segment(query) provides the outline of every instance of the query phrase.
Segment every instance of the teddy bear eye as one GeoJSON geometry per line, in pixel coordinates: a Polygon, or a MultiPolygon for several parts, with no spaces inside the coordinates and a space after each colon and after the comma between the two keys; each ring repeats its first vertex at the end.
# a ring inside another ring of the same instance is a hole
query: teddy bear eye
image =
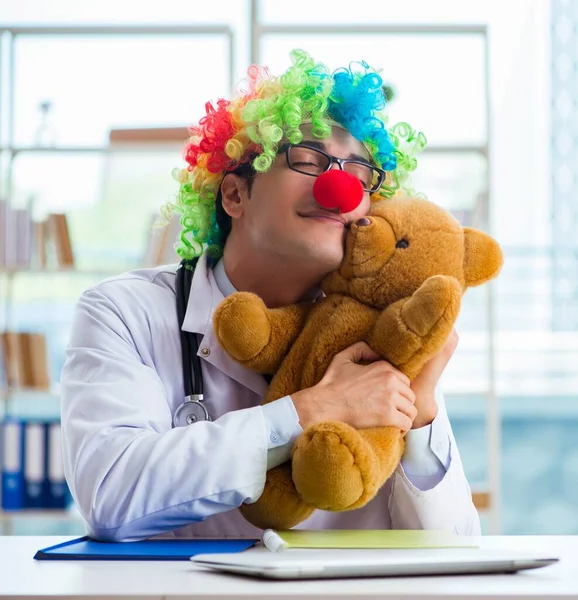
{"type": "Polygon", "coordinates": [[[400,239],[396,244],[396,248],[400,248],[404,249],[408,247],[409,245],[409,241],[406,239],[400,239]]]}

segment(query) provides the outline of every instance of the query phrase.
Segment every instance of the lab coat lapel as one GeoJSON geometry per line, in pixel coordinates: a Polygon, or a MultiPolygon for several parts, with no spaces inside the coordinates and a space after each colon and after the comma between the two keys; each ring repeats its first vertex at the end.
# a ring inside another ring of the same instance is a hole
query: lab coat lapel
{"type": "Polygon", "coordinates": [[[267,384],[263,376],[251,370],[232,359],[221,347],[214,333],[212,326],[209,326],[200,344],[198,354],[201,358],[244,386],[250,389],[261,397],[263,397],[267,389],[267,384]],[[211,351],[206,357],[207,350],[211,351]]]}

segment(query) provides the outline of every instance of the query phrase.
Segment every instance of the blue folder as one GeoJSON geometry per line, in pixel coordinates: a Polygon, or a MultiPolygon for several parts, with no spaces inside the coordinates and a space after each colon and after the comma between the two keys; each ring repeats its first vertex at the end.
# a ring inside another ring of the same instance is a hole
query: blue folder
{"type": "Polygon", "coordinates": [[[100,542],[86,536],[38,550],[33,559],[40,560],[151,560],[155,561],[170,560],[188,560],[191,556],[204,553],[234,553],[243,551],[251,547],[260,540],[256,539],[184,539],[148,540],[132,542],[100,542]]]}

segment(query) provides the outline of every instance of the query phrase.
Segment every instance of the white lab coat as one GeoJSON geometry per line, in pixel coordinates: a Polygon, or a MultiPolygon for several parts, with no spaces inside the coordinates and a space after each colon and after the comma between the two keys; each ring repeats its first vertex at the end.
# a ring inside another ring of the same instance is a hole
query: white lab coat
{"type": "MultiPolygon", "coordinates": [[[[212,327],[212,313],[223,297],[203,256],[195,271],[183,329],[198,333],[206,402],[214,422],[200,422],[187,427],[172,428],[172,415],[183,400],[181,357],[175,297],[175,265],[133,271],[99,283],[82,294],[75,310],[72,332],[61,377],[63,441],[65,475],[75,501],[87,525],[87,533],[97,539],[126,541],[166,535],[184,537],[259,537],[261,532],[245,521],[237,508],[241,503],[256,501],[262,492],[266,476],[269,436],[264,412],[260,405],[266,386],[263,378],[230,359],[217,343],[212,327]]],[[[444,529],[467,535],[479,535],[480,523],[441,396],[440,409],[432,430],[432,449],[441,435],[449,446],[449,465],[438,484],[424,492],[411,482],[401,465],[371,503],[359,510],[337,513],[317,511],[299,526],[303,528],[444,529]]]]}

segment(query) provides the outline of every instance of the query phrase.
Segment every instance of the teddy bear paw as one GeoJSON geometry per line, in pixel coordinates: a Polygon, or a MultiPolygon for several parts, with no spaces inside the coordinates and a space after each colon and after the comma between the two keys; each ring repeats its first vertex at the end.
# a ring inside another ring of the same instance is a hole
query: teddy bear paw
{"type": "Polygon", "coordinates": [[[367,503],[376,493],[381,482],[379,463],[371,446],[355,429],[344,423],[338,422],[323,422],[310,427],[299,437],[294,446],[292,462],[293,468],[293,480],[298,493],[307,504],[319,509],[331,511],[342,511],[360,507],[367,503]]]}
{"type": "Polygon", "coordinates": [[[313,508],[304,503],[296,491],[291,475],[291,462],[279,466],[268,471],[264,489],[258,500],[254,503],[241,505],[240,511],[248,522],[261,529],[271,528],[276,529],[291,529],[309,517],[313,512],[313,508]]]}
{"type": "Polygon", "coordinates": [[[424,338],[431,335],[439,329],[444,328],[446,324],[453,324],[460,307],[463,291],[457,279],[451,276],[437,275],[429,278],[424,282],[402,308],[402,317],[407,326],[417,334],[424,338]]]}
{"type": "Polygon", "coordinates": [[[269,341],[271,333],[271,328],[265,304],[257,295],[246,292],[237,292],[226,298],[219,306],[215,312],[213,320],[215,334],[220,344],[232,358],[242,363],[249,361],[259,354],[265,348],[269,341]]]}

